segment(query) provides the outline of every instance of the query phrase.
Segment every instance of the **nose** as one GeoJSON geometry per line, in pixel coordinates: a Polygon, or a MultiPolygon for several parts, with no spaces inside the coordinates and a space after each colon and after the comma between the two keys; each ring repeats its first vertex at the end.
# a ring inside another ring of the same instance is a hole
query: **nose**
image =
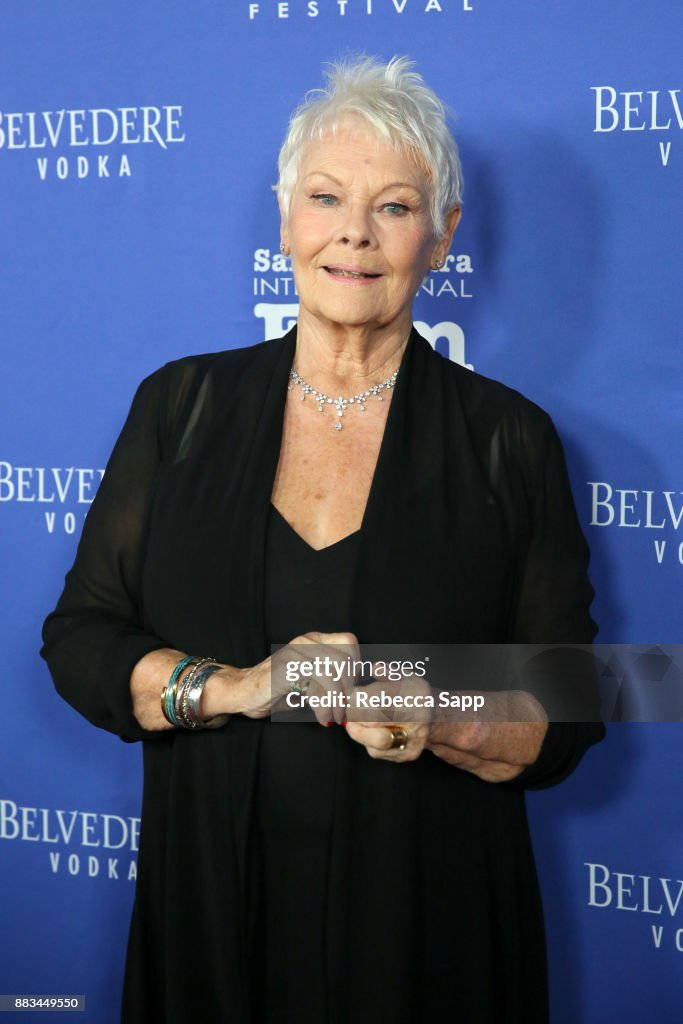
{"type": "Polygon", "coordinates": [[[376,240],[372,220],[371,213],[364,204],[349,203],[345,210],[345,216],[340,226],[340,234],[339,241],[343,244],[355,249],[362,249],[373,248],[376,244],[376,240]]]}

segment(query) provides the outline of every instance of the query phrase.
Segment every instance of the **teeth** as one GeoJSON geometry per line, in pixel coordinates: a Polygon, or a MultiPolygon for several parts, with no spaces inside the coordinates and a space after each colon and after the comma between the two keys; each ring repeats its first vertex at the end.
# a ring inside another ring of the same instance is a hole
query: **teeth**
{"type": "Polygon", "coordinates": [[[332,272],[339,275],[349,277],[356,278],[360,278],[364,277],[369,276],[364,273],[360,272],[355,272],[338,269],[334,269],[332,272]]]}

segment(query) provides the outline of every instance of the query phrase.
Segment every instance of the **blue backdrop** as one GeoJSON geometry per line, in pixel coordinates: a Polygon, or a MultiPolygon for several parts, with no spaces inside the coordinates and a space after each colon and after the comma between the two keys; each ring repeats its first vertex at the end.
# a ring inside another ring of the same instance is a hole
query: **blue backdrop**
{"type": "MultiPolygon", "coordinates": [[[[683,108],[680,55],[683,9],[677,0],[585,0],[543,5],[527,0],[214,0],[93,3],[4,0],[0,14],[0,181],[3,263],[0,292],[3,328],[0,475],[3,666],[0,789],[0,993],[86,993],[88,1022],[115,1024],[135,872],[140,789],[140,751],[90,727],[58,699],[38,654],[40,622],[56,600],[103,467],[139,379],[174,356],[253,343],[284,331],[297,309],[291,273],[277,251],[276,156],[289,113],[307,89],[321,84],[321,63],[352,49],[382,56],[407,53],[453,110],[466,173],[466,203],[452,258],[417,297],[416,318],[437,349],[523,391],[551,412],[564,439],[581,519],[592,548],[601,641],[682,643],[683,479],[681,392],[681,188],[683,108]]],[[[554,1023],[679,1022],[683,1000],[683,889],[680,724],[616,726],[565,785],[529,798],[549,930],[554,1023]]]]}

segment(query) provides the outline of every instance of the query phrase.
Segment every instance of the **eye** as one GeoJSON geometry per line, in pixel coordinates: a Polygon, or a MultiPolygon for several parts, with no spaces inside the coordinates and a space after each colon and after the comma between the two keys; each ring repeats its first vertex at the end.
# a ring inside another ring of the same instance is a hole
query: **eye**
{"type": "Polygon", "coordinates": [[[391,202],[383,205],[383,209],[393,216],[403,216],[409,212],[409,208],[403,204],[395,202],[391,202]]]}
{"type": "Polygon", "coordinates": [[[316,193],[311,196],[311,199],[323,206],[333,206],[336,202],[336,197],[331,194],[325,193],[316,193]]]}

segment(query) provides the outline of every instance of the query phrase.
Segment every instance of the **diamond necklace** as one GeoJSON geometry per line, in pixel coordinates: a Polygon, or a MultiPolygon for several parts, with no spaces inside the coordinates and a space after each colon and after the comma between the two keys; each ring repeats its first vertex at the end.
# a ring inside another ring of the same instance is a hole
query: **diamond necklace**
{"type": "Polygon", "coordinates": [[[332,405],[336,408],[337,416],[335,428],[339,432],[342,428],[342,419],[344,412],[349,405],[356,405],[361,412],[365,412],[365,401],[374,395],[378,401],[383,401],[382,390],[393,390],[398,374],[398,369],[389,377],[380,383],[352,397],[346,398],[342,397],[332,398],[318,391],[302,379],[295,370],[291,369],[289,374],[290,382],[288,386],[288,391],[292,391],[296,384],[302,391],[300,398],[303,402],[308,394],[312,395],[317,405],[318,412],[322,412],[325,405],[332,405]]]}

